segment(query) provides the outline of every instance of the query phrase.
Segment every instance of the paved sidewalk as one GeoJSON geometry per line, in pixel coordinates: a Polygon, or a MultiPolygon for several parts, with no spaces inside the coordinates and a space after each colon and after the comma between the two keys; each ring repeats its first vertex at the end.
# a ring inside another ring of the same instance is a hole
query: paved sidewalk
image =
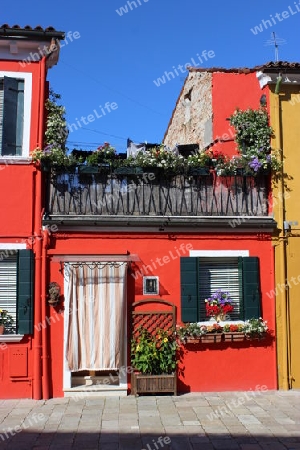
{"type": "Polygon", "coordinates": [[[160,450],[229,450],[233,449],[248,450],[268,449],[273,450],[289,450],[300,449],[300,391],[278,391],[248,392],[204,393],[187,394],[178,396],[157,396],[89,398],[78,399],[72,398],[51,399],[47,401],[21,400],[0,400],[0,449],[19,450],[60,450],[64,449],[89,450],[160,450]]]}

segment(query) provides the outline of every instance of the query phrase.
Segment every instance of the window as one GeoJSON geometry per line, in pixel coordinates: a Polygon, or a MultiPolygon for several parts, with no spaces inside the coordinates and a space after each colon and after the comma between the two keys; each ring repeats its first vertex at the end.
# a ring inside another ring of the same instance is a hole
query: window
{"type": "Polygon", "coordinates": [[[159,295],[159,277],[155,276],[147,276],[143,277],[143,295],[159,295]]]}
{"type": "Polygon", "coordinates": [[[204,300],[210,296],[215,290],[220,289],[230,292],[233,299],[234,311],[230,314],[231,320],[243,320],[261,316],[260,301],[260,291],[258,258],[254,257],[181,257],[181,313],[183,322],[195,322],[209,320],[205,312],[205,304],[204,300]]]}
{"type": "Polygon", "coordinates": [[[6,309],[13,316],[14,320],[13,328],[6,332],[22,334],[33,334],[33,252],[30,250],[0,250],[0,309],[6,309]]]}
{"type": "Polygon", "coordinates": [[[0,156],[5,157],[29,156],[29,144],[31,108],[31,74],[25,74],[13,72],[0,72],[0,156]]]}

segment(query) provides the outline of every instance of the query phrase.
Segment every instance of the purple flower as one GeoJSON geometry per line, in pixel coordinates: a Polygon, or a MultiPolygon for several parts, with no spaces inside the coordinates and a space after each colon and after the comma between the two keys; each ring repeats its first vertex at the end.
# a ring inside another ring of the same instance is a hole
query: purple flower
{"type": "Polygon", "coordinates": [[[232,300],[229,292],[223,291],[220,289],[219,289],[215,291],[208,300],[210,302],[216,302],[216,304],[220,305],[231,304],[232,300]]]}
{"type": "Polygon", "coordinates": [[[254,170],[254,172],[256,172],[262,167],[262,163],[259,161],[257,157],[252,157],[252,161],[248,164],[250,168],[254,170]]]}

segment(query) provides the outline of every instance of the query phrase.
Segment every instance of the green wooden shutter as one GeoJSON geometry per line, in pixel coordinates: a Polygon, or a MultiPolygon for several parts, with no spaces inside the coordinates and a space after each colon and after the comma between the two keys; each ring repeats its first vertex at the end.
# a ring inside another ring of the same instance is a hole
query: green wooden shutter
{"type": "Polygon", "coordinates": [[[181,257],[180,260],[181,289],[181,318],[183,322],[198,322],[198,258],[194,257],[181,257]]]}
{"type": "Polygon", "coordinates": [[[256,257],[244,257],[239,259],[239,265],[242,269],[242,296],[243,300],[242,307],[243,315],[242,319],[245,320],[252,318],[257,318],[261,316],[261,295],[260,288],[259,265],[259,259],[256,257]]]}
{"type": "Polygon", "coordinates": [[[17,145],[17,123],[18,101],[18,80],[14,79],[15,78],[4,77],[4,81],[3,116],[2,139],[2,155],[16,155],[17,153],[16,149],[17,145]]]}
{"type": "Polygon", "coordinates": [[[18,255],[18,273],[17,296],[17,332],[20,334],[33,334],[33,312],[34,290],[33,288],[34,284],[34,256],[32,250],[19,250],[18,255]]]}

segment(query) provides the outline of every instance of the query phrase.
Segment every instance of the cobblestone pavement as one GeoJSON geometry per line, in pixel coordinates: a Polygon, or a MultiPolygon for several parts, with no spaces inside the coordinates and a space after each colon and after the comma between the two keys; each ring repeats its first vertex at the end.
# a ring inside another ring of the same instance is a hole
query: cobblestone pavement
{"type": "Polygon", "coordinates": [[[37,401],[33,400],[0,400],[0,449],[19,450],[60,450],[64,449],[89,450],[157,450],[161,449],[186,450],[230,450],[234,449],[247,450],[269,449],[274,450],[289,450],[300,449],[300,391],[276,391],[254,392],[243,392],[209,393],[193,393],[176,396],[105,397],[63,398],[37,401]]]}

